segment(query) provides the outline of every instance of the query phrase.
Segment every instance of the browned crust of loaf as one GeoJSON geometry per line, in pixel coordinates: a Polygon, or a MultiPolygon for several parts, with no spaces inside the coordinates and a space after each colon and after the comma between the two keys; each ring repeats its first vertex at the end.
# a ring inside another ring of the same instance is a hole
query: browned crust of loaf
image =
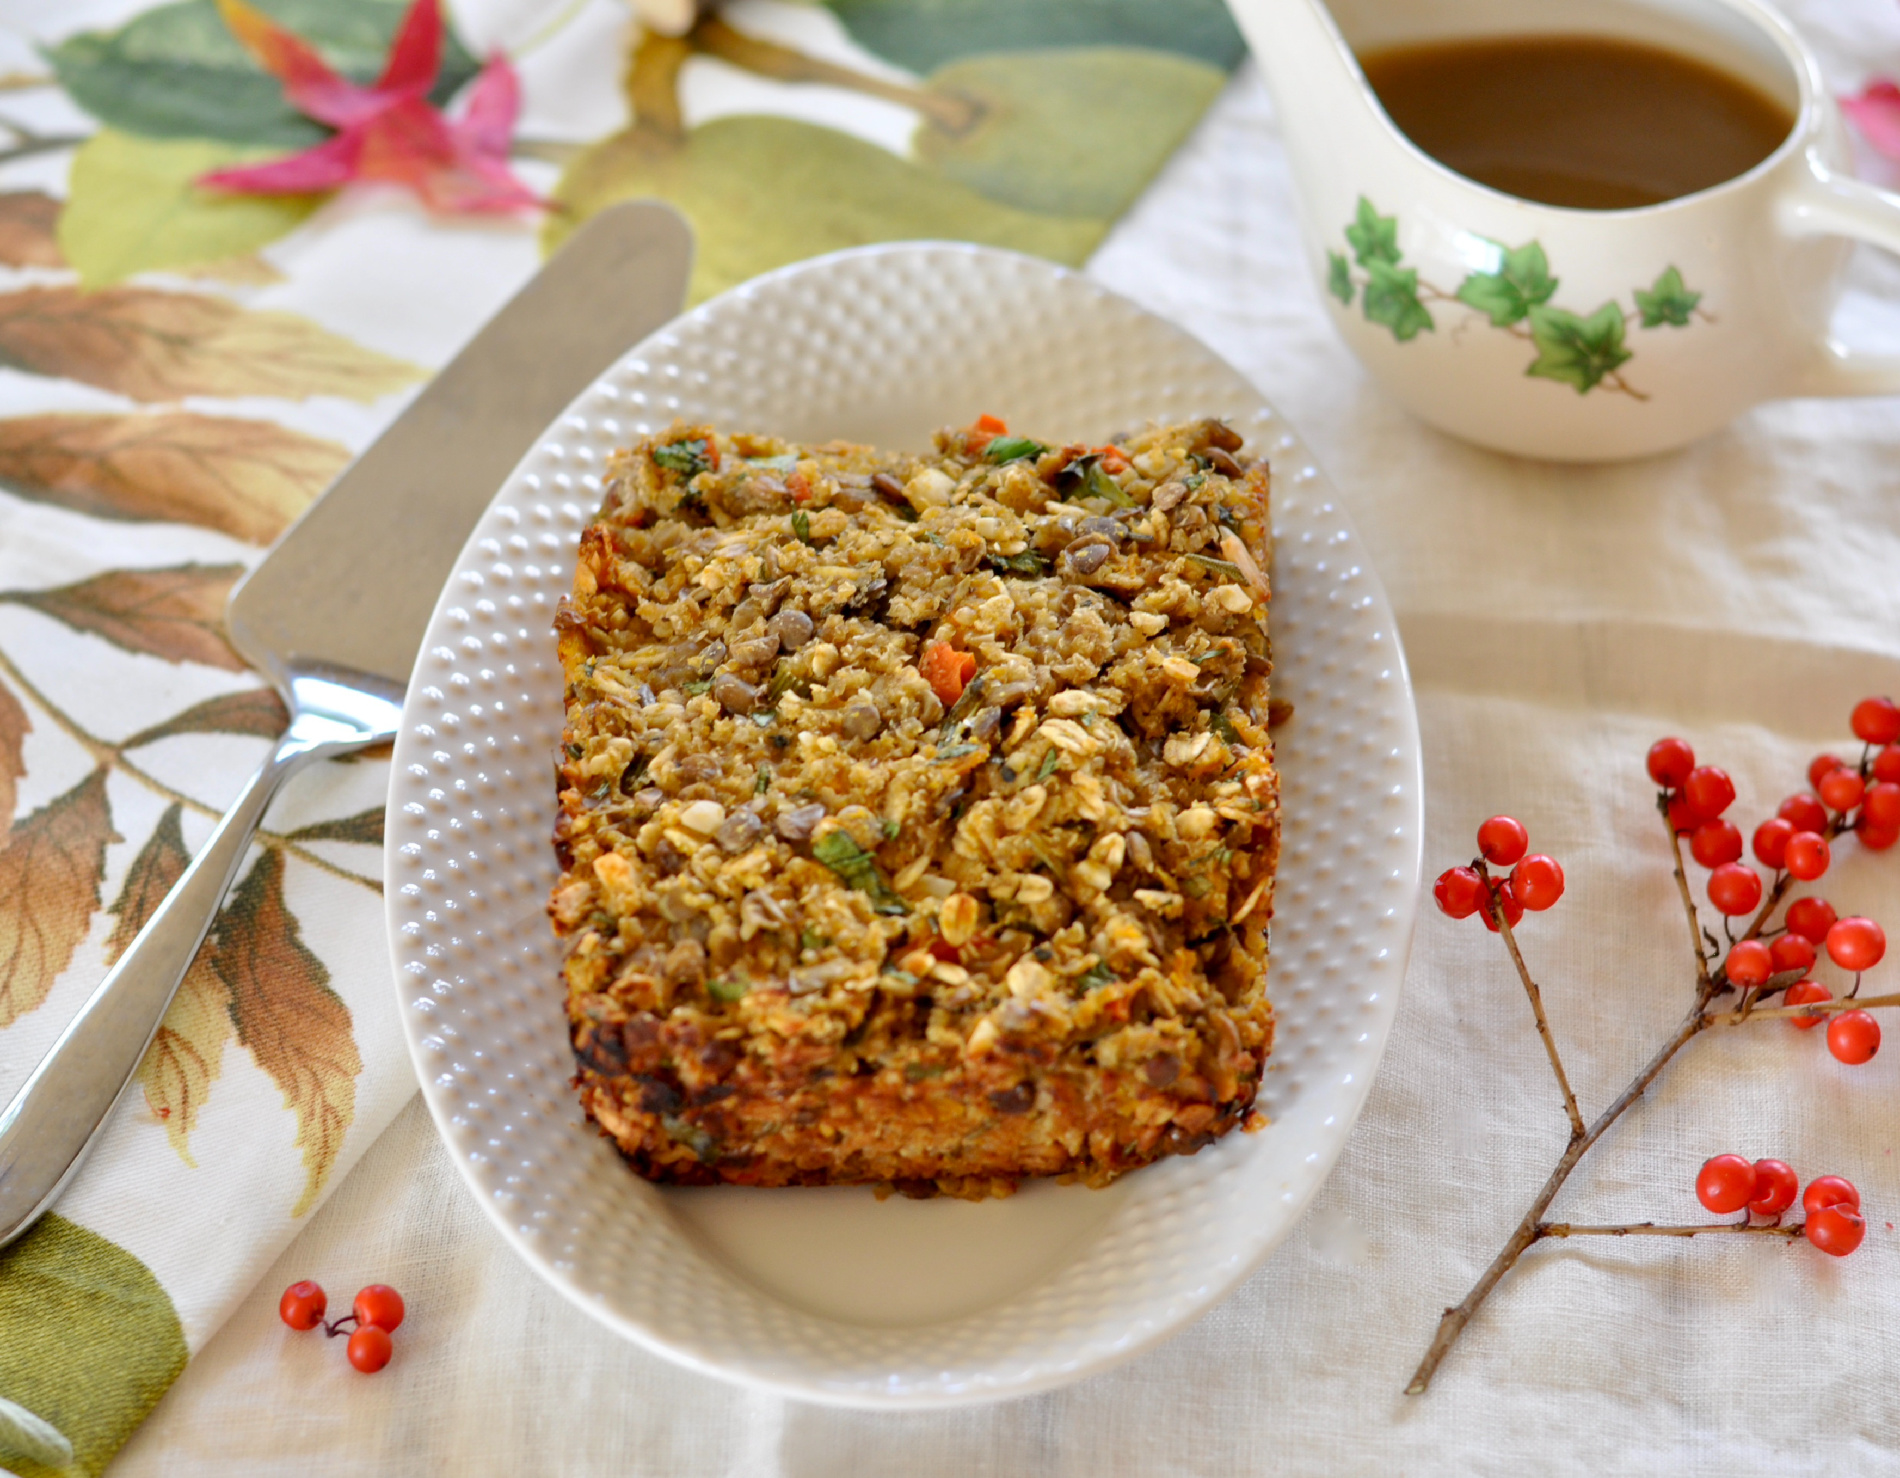
{"type": "Polygon", "coordinates": [[[644,1177],[681,1184],[887,1184],[912,1194],[1003,1195],[1024,1176],[1061,1175],[1099,1184],[1168,1153],[1192,1153],[1247,1119],[1273,1039],[1266,936],[1279,843],[1278,785],[1268,735],[1267,545],[1267,467],[1237,463],[1234,433],[1210,421],[1142,432],[1110,453],[1070,446],[998,465],[969,432],[940,433],[935,456],[894,455],[840,442],[812,447],[679,425],[616,456],[600,515],[583,535],[574,592],[556,621],[567,684],[556,847],[563,871],[549,910],[565,943],[568,1009],[582,1105],[644,1177]],[[937,640],[972,654],[979,680],[948,713],[918,663],[937,640]]]}

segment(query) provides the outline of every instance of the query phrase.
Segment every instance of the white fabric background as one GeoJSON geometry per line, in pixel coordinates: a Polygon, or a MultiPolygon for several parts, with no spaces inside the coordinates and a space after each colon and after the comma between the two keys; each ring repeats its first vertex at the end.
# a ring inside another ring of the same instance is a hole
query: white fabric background
{"type": "MultiPolygon", "coordinates": [[[[1493,1255],[1561,1147],[1564,1122],[1518,986],[1488,934],[1425,912],[1386,1063],[1336,1174],[1292,1240],[1228,1303],[1171,1343],[1105,1376],[1032,1400],[944,1415],[846,1414],[745,1392],[679,1370],[620,1341],[544,1288],[489,1229],[414,1101],[193,1363],[110,1471],[132,1475],[533,1473],[678,1475],[1111,1474],[1899,1471],[1900,1171],[1900,1048],[1857,1070],[1834,1064],[1816,1034],[1763,1025],[1698,1040],[1576,1176],[1554,1209],[1579,1220],[1691,1219],[1694,1169],[1719,1150],[1787,1158],[1802,1175],[1842,1172],[1860,1184],[1872,1223],[1866,1247],[1844,1263],[1771,1241],[1539,1246],[1505,1282],[1421,1400],[1398,1394],[1437,1319],[1493,1255]],[[340,1303],[368,1280],[394,1282],[410,1301],[394,1365],[373,1380],[349,1372],[339,1350],[276,1322],[277,1292],[301,1276],[321,1279],[340,1303]]],[[[1685,1007],[1690,979],[1680,914],[1640,762],[1651,739],[1675,730],[1735,775],[1749,826],[1793,788],[1817,746],[1841,743],[1854,697],[1900,690],[1900,421],[1894,400],[1773,405],[1684,453],[1624,467],[1573,470],[1501,459],[1427,431],[1382,397],[1332,336],[1301,264],[1271,103],[1248,68],[1193,142],[1095,260],[1094,275],[1190,327],[1246,371],[1301,429],[1345,495],[1394,598],[1413,668],[1427,753],[1427,873],[1469,856],[1476,821],[1507,808],[1568,868],[1568,897],[1522,931],[1586,1112],[1604,1106],[1685,1007]]],[[[1879,0],[1810,0],[1793,8],[1842,88],[1900,64],[1900,12],[1879,0]]],[[[1900,927],[1900,855],[1872,858],[1843,845],[1828,896],[1900,927]]],[[[1849,335],[1900,345],[1900,269],[1867,260],[1841,320],[1849,335]]],[[[1872,978],[1891,990],[1900,959],[1872,978]]]]}

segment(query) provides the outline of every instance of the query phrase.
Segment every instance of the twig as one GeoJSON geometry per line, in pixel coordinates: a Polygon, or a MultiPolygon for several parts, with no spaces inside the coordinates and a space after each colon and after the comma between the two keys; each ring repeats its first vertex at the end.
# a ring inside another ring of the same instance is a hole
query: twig
{"type": "Polygon", "coordinates": [[[1661,1225],[1645,1222],[1619,1225],[1583,1225],[1564,1223],[1544,1223],[1537,1228],[1537,1238],[1563,1238],[1583,1236],[1602,1236],[1623,1237],[1632,1235],[1686,1237],[1710,1234],[1750,1234],[1795,1239],[1803,1235],[1804,1223],[1790,1225],[1730,1223],[1694,1225],[1661,1225]]]}
{"type": "Polygon", "coordinates": [[[1704,953],[1699,915],[1688,884],[1681,856],[1681,835],[1669,820],[1667,801],[1659,795],[1658,804],[1670,840],[1674,873],[1690,929],[1692,946],[1697,966],[1698,990],[1706,992],[1711,990],[1712,982],[1708,964],[1708,956],[1704,953]]]}
{"type": "Polygon", "coordinates": [[[1538,1237],[1543,1214],[1580,1159],[1645,1091],[1679,1049],[1710,1023],[1704,1011],[1715,987],[1706,983],[1698,988],[1695,1003],[1675,1032],[1582,1138],[1573,1138],[1514,1233],[1460,1304],[1445,1310],[1432,1341],[1405,1390],[1410,1396],[1424,1393],[1440,1363],[1493,1288],[1538,1237]]]}
{"type": "Polygon", "coordinates": [[[1857,999],[1850,997],[1832,1001],[1770,1008],[1757,1008],[1746,1012],[1738,1011],[1713,1015],[1709,1019],[1709,1025],[1733,1025],[1765,1020],[1812,1018],[1816,1020],[1850,1010],[1877,1007],[1900,1006],[1900,993],[1857,999]]]}
{"type": "Polygon", "coordinates": [[[1490,890],[1490,873],[1479,858],[1477,869],[1487,888],[1487,904],[1525,989],[1534,1013],[1535,1023],[1563,1097],[1565,1109],[1570,1122],[1572,1142],[1584,1137],[1586,1129],[1544,1010],[1540,990],[1528,970],[1495,891],[1490,890]]]}
{"type": "MultiPolygon", "coordinates": [[[[54,703],[16,664],[5,651],[0,649],[0,672],[4,672],[65,734],[85,750],[95,765],[117,769],[164,799],[209,818],[218,819],[222,812],[164,783],[126,757],[119,748],[87,731],[54,703]]],[[[381,882],[346,869],[276,832],[259,828],[255,836],[262,845],[284,852],[327,873],[381,894],[381,882]]]]}

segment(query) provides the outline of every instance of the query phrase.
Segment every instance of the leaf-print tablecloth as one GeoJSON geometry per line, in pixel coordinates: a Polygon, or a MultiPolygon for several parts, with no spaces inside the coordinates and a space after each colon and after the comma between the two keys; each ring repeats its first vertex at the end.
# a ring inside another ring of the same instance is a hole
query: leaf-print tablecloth
{"type": "MultiPolygon", "coordinates": [[[[557,208],[500,222],[432,219],[404,194],[371,186],[332,199],[216,197],[193,182],[208,171],[305,148],[323,137],[230,35],[213,0],[151,6],[97,1],[14,11],[0,38],[0,1098],[12,1092],[153,909],[284,722],[283,708],[225,642],[221,609],[233,581],[580,218],[626,196],[663,195],[689,214],[699,239],[694,298],[811,253],[880,238],[964,236],[1079,263],[1212,101],[1241,46],[1218,0],[838,0],[829,7],[742,0],[678,38],[644,34],[617,0],[456,4],[435,102],[445,105],[494,48],[514,55],[527,95],[513,163],[557,208]]],[[[0,1467],[25,1475],[98,1471],[328,1191],[414,1091],[389,988],[379,889],[386,759],[371,754],[299,777],[282,795],[116,1118],[58,1210],[0,1257],[0,1467]]],[[[398,0],[260,0],[260,7],[360,82],[374,77],[405,8],[398,0]]]]}

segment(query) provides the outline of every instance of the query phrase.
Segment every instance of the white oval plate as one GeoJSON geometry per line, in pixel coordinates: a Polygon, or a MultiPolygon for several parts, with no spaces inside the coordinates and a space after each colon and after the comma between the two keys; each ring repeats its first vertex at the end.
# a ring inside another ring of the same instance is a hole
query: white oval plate
{"type": "Polygon", "coordinates": [[[388,807],[387,902],[403,1020],[425,1096],[449,1151],[502,1234],[557,1290],[623,1334],[694,1369],[825,1403],[888,1408],[945,1406],[1023,1395],[1096,1372],[1176,1332],[1246,1278],[1288,1232],[1333,1165],[1364,1100],[1398,1002],[1418,892],[1423,795],[1416,713],[1390,607],[1349,520],[1294,434],[1243,377],[1182,331],[1073,273],[1015,254],[951,244],[903,244],[839,253],[778,272],[719,297],[646,340],[589,388],[530,451],[476,527],[438,604],[410,686],[388,807]],[[922,450],[934,429],[986,412],[1036,436],[1092,441],[1157,420],[1219,414],[1273,461],[1275,690],[1297,708],[1277,737],[1286,818],[1269,987],[1280,1025],[1259,1102],[1271,1126],[1134,1173],[1103,1192],[1038,1182],[1004,1202],[877,1200],[867,1188],[661,1190],[637,1178],[583,1119],[572,1089],[559,954],[543,906],[556,874],[550,843],[563,688],[550,627],[610,450],[677,417],[812,441],[840,437],[922,450]]]}

